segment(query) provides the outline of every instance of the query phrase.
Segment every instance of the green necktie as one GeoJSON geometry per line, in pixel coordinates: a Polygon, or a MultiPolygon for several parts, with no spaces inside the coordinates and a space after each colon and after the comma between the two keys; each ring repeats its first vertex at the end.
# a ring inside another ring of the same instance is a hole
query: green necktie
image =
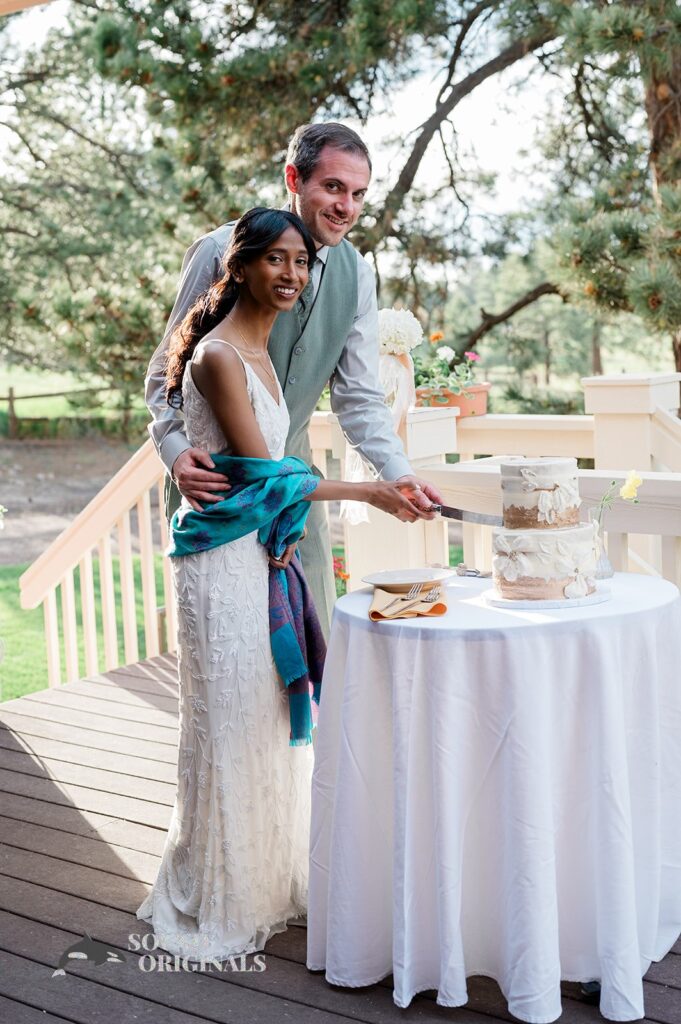
{"type": "Polygon", "coordinates": [[[309,266],[309,276],[308,281],[302,292],[297,304],[296,309],[300,325],[301,333],[304,329],[311,311],[314,299],[314,287],[312,277],[312,271],[317,259],[309,266]]]}

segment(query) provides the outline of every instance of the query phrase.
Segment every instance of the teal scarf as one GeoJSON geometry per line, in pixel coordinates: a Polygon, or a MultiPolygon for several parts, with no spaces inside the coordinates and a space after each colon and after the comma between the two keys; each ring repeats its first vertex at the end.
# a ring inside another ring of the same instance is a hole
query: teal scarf
{"type": "Polygon", "coordinates": [[[224,498],[213,504],[207,504],[200,512],[183,508],[176,511],[171,521],[171,541],[166,553],[171,557],[178,557],[218,547],[258,530],[260,540],[275,557],[279,557],[288,545],[300,540],[311,504],[303,498],[316,489],[319,479],[300,458],[290,457],[279,460],[248,458],[211,454],[215,471],[227,476],[231,485],[224,498]]]}

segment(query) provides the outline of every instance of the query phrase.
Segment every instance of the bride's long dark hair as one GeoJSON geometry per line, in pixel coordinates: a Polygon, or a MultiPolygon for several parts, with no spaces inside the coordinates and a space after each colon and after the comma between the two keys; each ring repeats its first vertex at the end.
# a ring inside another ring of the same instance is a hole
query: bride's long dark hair
{"type": "Polygon", "coordinates": [[[315,260],[316,250],[313,238],[299,217],[288,211],[257,207],[246,212],[237,222],[232,233],[231,240],[222,262],[223,276],[206,291],[200,295],[171,335],[166,360],[166,397],[169,404],[177,408],[182,407],[182,382],[185,369],[199,341],[214,329],[227,315],[237,301],[240,286],[233,276],[237,268],[248,264],[260,256],[292,225],[299,233],[307,250],[310,267],[315,260]]]}

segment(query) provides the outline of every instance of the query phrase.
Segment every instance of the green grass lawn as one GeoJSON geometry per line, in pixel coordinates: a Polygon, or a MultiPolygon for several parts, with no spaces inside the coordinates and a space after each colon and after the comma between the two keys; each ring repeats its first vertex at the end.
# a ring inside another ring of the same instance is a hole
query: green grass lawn
{"type": "MultiPolygon", "coordinates": [[[[46,648],[44,636],[44,618],[42,606],[28,611],[20,609],[19,600],[19,578],[28,566],[0,567],[0,638],[4,647],[4,657],[0,663],[0,702],[48,687],[46,648]]],[[[120,606],[120,584],[117,559],[113,558],[120,663],[125,664],[123,645],[123,630],[120,606]]],[[[140,559],[134,557],[135,587],[138,621],[142,623],[142,597],[140,559]]],[[[163,603],[161,556],[156,555],[157,602],[160,607],[163,603]]],[[[97,618],[100,671],[104,670],[101,619],[98,608],[97,618]]],[[[81,618],[79,575],[76,571],[75,578],[77,622],[80,628],[81,618]]],[[[79,628],[79,654],[80,674],[85,675],[83,636],[79,628]]],[[[144,630],[141,624],[138,628],[138,639],[140,658],[145,656],[144,630]]],[[[96,559],[93,568],[95,593],[98,593],[99,567],[96,559]]],[[[58,596],[58,612],[61,617],[60,601],[58,596]]]]}

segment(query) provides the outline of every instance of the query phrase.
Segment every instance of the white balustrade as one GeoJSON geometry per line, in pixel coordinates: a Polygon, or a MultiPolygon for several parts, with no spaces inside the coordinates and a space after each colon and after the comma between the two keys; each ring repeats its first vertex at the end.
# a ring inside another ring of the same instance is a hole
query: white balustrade
{"type": "Polygon", "coordinates": [[[161,649],[175,650],[176,614],[168,558],[160,566],[159,557],[168,540],[162,493],[164,470],[149,440],[125,465],[27,571],[20,578],[22,608],[44,607],[49,686],[78,679],[83,674],[89,675],[158,654],[161,649]],[[164,606],[157,608],[157,580],[163,586],[164,606]],[[118,609],[122,626],[123,658],[119,649],[118,609]],[[165,621],[165,636],[160,636],[159,619],[165,621]],[[77,610],[76,589],[80,589],[80,617],[77,610]],[[156,525],[152,511],[152,494],[155,499],[156,525]],[[143,632],[143,651],[140,646],[139,634],[143,632]],[[120,596],[117,602],[116,583],[120,596]]]}

